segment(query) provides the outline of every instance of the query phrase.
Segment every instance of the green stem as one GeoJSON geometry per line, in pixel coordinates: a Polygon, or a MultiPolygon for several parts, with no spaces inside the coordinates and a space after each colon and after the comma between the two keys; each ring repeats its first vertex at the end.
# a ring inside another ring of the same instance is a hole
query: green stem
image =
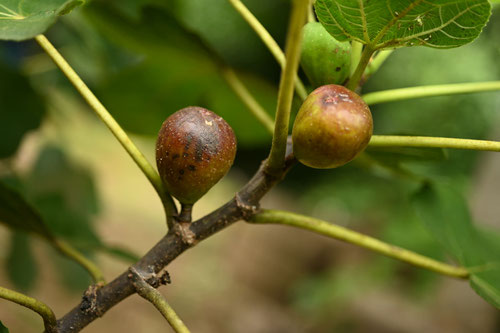
{"type": "MultiPolygon", "coordinates": [[[[283,52],[277,43],[270,34],[265,28],[250,11],[240,0],[228,0],[230,3],[242,17],[250,26],[256,33],[266,46],[272,54],[283,70],[285,67],[286,60],[285,56],[283,52]]],[[[295,77],[295,88],[299,97],[303,100],[305,100],[308,94],[303,84],[296,74],[295,77]]]]}
{"type": "Polygon", "coordinates": [[[369,63],[364,74],[364,78],[365,80],[375,73],[382,65],[393,52],[395,50],[381,50],[383,51],[379,51],[369,63]]]}
{"type": "Polygon", "coordinates": [[[302,28],[305,23],[309,2],[302,0],[294,0],[287,37],[286,46],[286,63],[281,75],[278,97],[274,132],[271,150],[267,164],[267,170],[272,173],[281,170],[284,165],[289,124],[293,95],[293,84],[297,71],[301,52],[302,28]]]}
{"type": "Polygon", "coordinates": [[[105,280],[102,272],[96,265],[68,243],[60,239],[51,239],[50,241],[54,248],[60,252],[60,253],[74,261],[84,268],[91,276],[95,284],[104,284],[105,280]]]}
{"type": "Polygon", "coordinates": [[[388,102],[411,99],[426,97],[461,94],[491,91],[496,91],[500,90],[500,81],[492,81],[488,82],[479,82],[454,84],[436,85],[414,87],[395,89],[369,93],[362,96],[366,103],[370,105],[388,102]]]}
{"type": "Polygon", "coordinates": [[[240,99],[245,105],[254,117],[265,127],[268,132],[272,135],[274,131],[274,122],[270,116],[252,95],[244,85],[239,79],[236,74],[232,69],[228,67],[224,67],[222,70],[222,75],[231,88],[240,99]]]}
{"type": "Polygon", "coordinates": [[[361,54],[361,57],[357,66],[354,72],[351,76],[346,86],[349,90],[355,91],[357,88],[359,84],[363,74],[371,58],[371,57],[375,51],[376,50],[369,45],[366,45],[363,50],[361,54]]]}
{"type": "Polygon", "coordinates": [[[350,76],[352,76],[357,68],[361,58],[362,48],[363,50],[363,44],[357,41],[352,40],[351,45],[351,61],[350,76]]]}
{"type": "Polygon", "coordinates": [[[373,135],[369,143],[369,146],[374,147],[410,147],[433,148],[448,148],[459,149],[474,150],[487,151],[500,152],[500,142],[496,141],[466,139],[439,137],[413,136],[400,136],[378,135],[373,135]]]}
{"type": "Polygon", "coordinates": [[[190,332],[183,322],[166,300],[162,294],[157,290],[147,283],[141,275],[133,268],[130,268],[131,274],[129,276],[132,280],[138,294],[145,299],[154,305],[157,309],[169,323],[175,332],[182,333],[188,333],[190,332]]]}
{"type": "Polygon", "coordinates": [[[310,4],[308,8],[308,21],[309,23],[313,23],[316,22],[316,18],[314,12],[314,6],[315,0],[310,0],[310,4]]]}
{"type": "Polygon", "coordinates": [[[34,38],[51,58],[95,112],[110,130],[132,158],[151,183],[161,199],[167,216],[167,223],[176,212],[174,201],[164,187],[159,175],[151,164],[147,160],[108,111],[97,98],[73,69],[44,35],[39,35],[34,38]]]}
{"type": "Polygon", "coordinates": [[[39,314],[43,320],[45,329],[47,333],[57,333],[57,323],[56,318],[52,310],[44,303],[26,295],[19,293],[3,287],[0,287],[0,298],[2,298],[13,302],[32,310],[39,314]]]}
{"type": "Polygon", "coordinates": [[[317,219],[284,211],[270,210],[262,210],[261,212],[253,216],[249,222],[263,224],[280,224],[292,226],[308,230],[333,238],[366,248],[392,258],[400,260],[419,267],[423,268],[445,275],[457,278],[466,279],[469,277],[469,273],[465,268],[452,266],[393,245],[388,244],[366,235],[317,219]]]}

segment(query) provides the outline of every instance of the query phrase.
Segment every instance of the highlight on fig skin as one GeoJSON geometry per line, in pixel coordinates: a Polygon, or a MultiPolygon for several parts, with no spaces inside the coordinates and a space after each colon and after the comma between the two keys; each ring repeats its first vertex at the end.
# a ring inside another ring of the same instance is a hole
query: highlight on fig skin
{"type": "Polygon", "coordinates": [[[331,84],[319,87],[308,96],[302,105],[298,113],[292,130],[293,150],[295,156],[301,163],[314,168],[335,168],[347,163],[356,157],[359,153],[365,149],[371,137],[373,129],[373,122],[370,109],[360,96],[345,87],[331,84]]]}
{"type": "Polygon", "coordinates": [[[194,106],[190,106],[177,111],[165,120],[159,132],[156,147],[156,157],[157,167],[162,180],[168,191],[184,205],[192,205],[200,198],[228,172],[233,163],[236,153],[236,138],[232,129],[223,118],[205,108],[194,106]]]}

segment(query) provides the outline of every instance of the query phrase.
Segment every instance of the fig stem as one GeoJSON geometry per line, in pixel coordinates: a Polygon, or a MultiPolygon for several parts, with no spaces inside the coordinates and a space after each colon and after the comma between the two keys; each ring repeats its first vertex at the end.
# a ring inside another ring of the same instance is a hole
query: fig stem
{"type": "Polygon", "coordinates": [[[23,294],[0,286],[0,298],[8,300],[25,307],[39,314],[42,318],[44,323],[45,329],[47,333],[57,333],[57,323],[56,318],[54,313],[50,307],[44,303],[36,299],[23,294]]]}
{"type": "Polygon", "coordinates": [[[272,118],[252,95],[238,77],[232,68],[225,66],[221,70],[223,76],[226,81],[231,88],[245,105],[251,113],[265,128],[271,135],[274,133],[274,122],[272,118]]]}
{"type": "Polygon", "coordinates": [[[38,35],[35,38],[38,43],[50,57],[82,96],[89,105],[110,130],[138,166],[154,187],[160,198],[164,207],[167,217],[167,225],[172,218],[177,212],[173,199],[164,187],[159,175],[154,168],[148,161],[139,149],[135,145],[109,112],[92,92],[64,58],[44,35],[38,35]]]}
{"type": "Polygon", "coordinates": [[[129,276],[137,292],[140,296],[148,301],[153,304],[156,308],[168,322],[174,331],[180,333],[188,333],[190,332],[183,322],[161,293],[147,282],[146,280],[135,268],[131,267],[129,270],[129,276]]]}
{"type": "Polygon", "coordinates": [[[375,50],[371,45],[365,45],[365,46],[361,54],[361,57],[355,70],[348,82],[346,86],[349,90],[355,91],[359,84],[363,74],[375,50]]]}
{"type": "Polygon", "coordinates": [[[487,151],[500,152],[500,141],[492,141],[455,138],[437,137],[415,136],[401,136],[379,135],[373,135],[368,145],[371,147],[409,147],[432,148],[447,148],[471,150],[487,151]]]}
{"type": "Polygon", "coordinates": [[[317,22],[316,19],[314,11],[314,6],[315,0],[310,0],[310,4],[308,8],[308,21],[309,23],[313,22],[317,22]]]}
{"type": "Polygon", "coordinates": [[[363,45],[362,43],[355,40],[354,39],[351,43],[351,62],[350,75],[351,77],[354,73],[358,65],[361,58],[362,48],[363,50],[363,45]]]}
{"type": "Polygon", "coordinates": [[[192,212],[193,204],[187,204],[181,203],[181,211],[178,217],[179,222],[191,222],[192,220],[192,212]]]}
{"type": "Polygon", "coordinates": [[[362,97],[368,105],[404,100],[426,97],[440,96],[460,94],[465,94],[478,92],[499,91],[500,89],[500,81],[487,81],[485,82],[459,83],[455,84],[433,85],[412,87],[387,90],[369,93],[362,96],[362,97]]]}
{"type": "MultiPolygon", "coordinates": [[[[265,28],[244,4],[239,0],[228,0],[235,9],[250,26],[254,30],[258,36],[269,50],[283,70],[285,67],[286,60],[285,56],[283,52],[277,43],[270,34],[265,28]]],[[[297,75],[295,75],[295,89],[299,97],[304,101],[308,95],[303,83],[297,75]]]]}
{"type": "Polygon", "coordinates": [[[293,87],[294,79],[297,73],[301,53],[302,29],[305,23],[309,1],[295,0],[293,6],[287,35],[286,46],[286,63],[281,75],[278,97],[274,132],[271,150],[267,164],[267,172],[274,173],[280,172],[284,165],[290,117],[293,95],[293,87]]]}
{"type": "Polygon", "coordinates": [[[325,221],[289,212],[276,210],[263,210],[251,218],[249,222],[260,224],[281,224],[300,228],[366,248],[392,258],[441,274],[462,279],[468,279],[470,274],[467,269],[450,265],[421,255],[416,253],[381,241],[371,237],[325,221]]]}
{"type": "Polygon", "coordinates": [[[394,49],[385,49],[387,50],[382,50],[378,52],[377,53],[369,63],[363,76],[363,80],[365,81],[379,69],[387,59],[394,51],[394,49]]]}

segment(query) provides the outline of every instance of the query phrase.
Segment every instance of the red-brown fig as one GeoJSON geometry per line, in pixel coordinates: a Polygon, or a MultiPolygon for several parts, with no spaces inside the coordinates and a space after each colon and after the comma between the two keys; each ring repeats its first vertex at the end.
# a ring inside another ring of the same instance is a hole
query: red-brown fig
{"type": "Polygon", "coordinates": [[[233,130],[224,119],[211,111],[200,107],[190,106],[176,112],[167,118],[160,129],[156,145],[156,158],[159,174],[168,191],[183,204],[193,204],[200,198],[228,172],[234,160],[236,152],[236,140],[233,130]]]}
{"type": "Polygon", "coordinates": [[[295,157],[302,163],[310,167],[323,169],[338,167],[347,163],[356,157],[360,152],[364,150],[371,138],[373,127],[372,115],[369,108],[360,96],[345,87],[331,84],[322,86],[313,91],[306,99],[302,105],[295,120],[292,132],[293,150],[295,157]]]}

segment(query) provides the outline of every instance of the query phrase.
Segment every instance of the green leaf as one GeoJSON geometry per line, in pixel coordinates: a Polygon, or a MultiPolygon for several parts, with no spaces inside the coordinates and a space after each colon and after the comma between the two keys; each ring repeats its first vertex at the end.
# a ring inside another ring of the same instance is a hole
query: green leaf
{"type": "Polygon", "coordinates": [[[31,248],[30,239],[26,233],[14,232],[11,237],[11,241],[6,263],[6,267],[8,275],[13,285],[22,291],[29,291],[34,286],[38,272],[35,259],[31,248]]]}
{"type": "MultiPolygon", "coordinates": [[[[0,159],[8,157],[15,153],[24,135],[29,131],[39,127],[43,116],[45,112],[45,104],[38,94],[34,91],[26,77],[15,71],[5,67],[0,64],[0,99],[1,103],[0,112],[0,159]]],[[[2,21],[0,19],[0,26],[2,21]]]]}
{"type": "Polygon", "coordinates": [[[413,198],[413,203],[417,213],[427,230],[443,245],[446,250],[458,260],[461,265],[468,268],[471,274],[470,281],[471,285],[478,294],[493,305],[500,309],[500,255],[497,245],[478,231],[472,223],[466,201],[462,194],[450,187],[442,184],[432,183],[424,186],[413,198]]]}
{"type": "Polygon", "coordinates": [[[7,40],[23,40],[32,38],[39,34],[43,33],[56,21],[58,16],[66,14],[76,7],[83,4],[85,0],[3,0],[0,4],[0,39],[7,40]]]}
{"type": "Polygon", "coordinates": [[[18,191],[14,190],[11,186],[7,185],[5,179],[0,179],[0,222],[5,224],[11,228],[39,234],[47,238],[51,238],[50,233],[39,214],[23,197],[18,191]]]}
{"type": "Polygon", "coordinates": [[[9,332],[8,328],[4,326],[2,322],[0,320],[0,333],[9,333],[9,332]]]}
{"type": "Polygon", "coordinates": [[[491,12],[491,6],[487,0],[447,0],[435,1],[413,0],[386,0],[382,1],[358,0],[316,0],[315,7],[318,18],[330,34],[340,41],[355,40],[368,45],[376,49],[420,45],[437,48],[454,48],[471,42],[478,36],[488,20],[491,12]]]}

